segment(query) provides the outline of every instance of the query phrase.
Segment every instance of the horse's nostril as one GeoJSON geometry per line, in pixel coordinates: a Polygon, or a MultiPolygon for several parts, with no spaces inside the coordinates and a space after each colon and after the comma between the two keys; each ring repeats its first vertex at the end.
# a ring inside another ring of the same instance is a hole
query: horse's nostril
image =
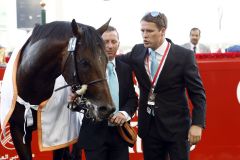
{"type": "Polygon", "coordinates": [[[117,108],[112,108],[110,112],[113,113],[116,109],[117,108]]]}
{"type": "Polygon", "coordinates": [[[115,108],[110,108],[106,106],[100,106],[98,109],[98,110],[100,117],[102,117],[104,119],[109,117],[115,110],[115,108]]]}
{"type": "Polygon", "coordinates": [[[104,113],[108,111],[106,110],[108,110],[106,106],[100,106],[98,109],[99,112],[104,113]]]}

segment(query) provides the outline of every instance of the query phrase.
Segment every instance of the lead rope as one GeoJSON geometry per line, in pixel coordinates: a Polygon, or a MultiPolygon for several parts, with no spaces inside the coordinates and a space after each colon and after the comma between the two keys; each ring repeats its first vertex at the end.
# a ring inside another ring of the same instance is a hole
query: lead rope
{"type": "Polygon", "coordinates": [[[23,144],[26,144],[25,138],[26,136],[26,123],[28,122],[27,119],[28,114],[29,114],[33,115],[32,114],[30,107],[31,106],[25,106],[24,119],[24,133],[23,140],[23,144]]]}

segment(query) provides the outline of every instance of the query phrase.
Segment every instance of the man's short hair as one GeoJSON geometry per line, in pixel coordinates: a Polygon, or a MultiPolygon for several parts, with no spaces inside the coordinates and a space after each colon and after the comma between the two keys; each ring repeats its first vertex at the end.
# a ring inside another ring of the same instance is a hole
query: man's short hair
{"type": "Polygon", "coordinates": [[[106,31],[104,32],[110,32],[114,31],[117,32],[118,40],[119,38],[119,34],[116,28],[112,26],[109,25],[106,31]]]}
{"type": "Polygon", "coordinates": [[[167,16],[166,18],[165,14],[159,12],[155,12],[155,11],[153,12],[149,12],[143,16],[144,17],[140,20],[142,21],[151,22],[156,24],[159,30],[161,30],[163,28],[167,29],[167,16]]]}
{"type": "Polygon", "coordinates": [[[194,31],[199,31],[199,36],[201,33],[201,32],[199,28],[195,27],[191,29],[190,32],[190,36],[191,34],[191,32],[194,31]]]}

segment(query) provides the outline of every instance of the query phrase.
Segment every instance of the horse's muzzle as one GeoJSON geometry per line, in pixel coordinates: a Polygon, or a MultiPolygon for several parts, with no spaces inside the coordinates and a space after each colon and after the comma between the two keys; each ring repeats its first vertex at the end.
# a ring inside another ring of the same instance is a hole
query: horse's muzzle
{"type": "Polygon", "coordinates": [[[100,119],[108,119],[109,116],[115,111],[115,107],[109,106],[99,106],[98,109],[98,114],[100,119]]]}

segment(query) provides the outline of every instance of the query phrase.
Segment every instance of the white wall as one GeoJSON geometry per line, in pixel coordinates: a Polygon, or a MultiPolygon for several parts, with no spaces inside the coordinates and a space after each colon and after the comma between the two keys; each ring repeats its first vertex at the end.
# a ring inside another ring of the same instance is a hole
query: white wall
{"type": "MultiPolygon", "coordinates": [[[[202,32],[201,42],[211,45],[212,48],[223,47],[230,44],[240,43],[240,21],[238,20],[240,16],[239,7],[239,0],[160,0],[85,0],[45,0],[46,4],[47,22],[58,20],[62,20],[71,21],[74,17],[78,22],[91,25],[97,28],[107,21],[111,17],[112,19],[110,24],[116,27],[120,34],[121,47],[128,46],[130,47],[137,43],[141,43],[140,25],[139,22],[141,18],[146,12],[156,10],[165,13],[168,18],[168,27],[166,36],[178,44],[182,44],[189,41],[189,32],[192,27],[199,27],[202,32]],[[222,27],[220,31],[219,27],[219,19],[220,11],[222,11],[222,27]]],[[[8,11],[7,12],[9,17],[8,30],[14,30],[13,26],[16,27],[16,17],[11,9],[15,7],[15,0],[0,0],[0,5],[4,2],[12,7],[7,7],[8,11]]]]}
{"type": "MultiPolygon", "coordinates": [[[[166,36],[172,39],[176,44],[182,44],[189,41],[189,32],[192,27],[199,27],[202,32],[201,42],[211,45],[213,47],[224,47],[222,46],[233,43],[240,43],[240,21],[237,19],[240,17],[239,6],[240,1],[236,0],[163,0],[110,0],[106,1],[100,0],[61,0],[62,5],[61,6],[61,14],[56,15],[56,19],[66,20],[71,21],[72,17],[80,22],[89,24],[98,27],[106,21],[110,17],[112,18],[111,25],[113,25],[119,30],[121,43],[122,46],[130,46],[141,42],[140,29],[139,21],[146,12],[156,10],[165,13],[168,18],[169,24],[166,36]],[[222,21],[221,30],[219,27],[219,19],[222,12],[222,21]]],[[[54,20],[53,16],[51,20],[54,20]]]]}
{"type": "Polygon", "coordinates": [[[26,34],[26,31],[17,29],[16,6],[16,0],[0,0],[0,5],[1,13],[4,13],[4,16],[2,15],[0,20],[2,23],[0,30],[0,44],[7,48],[7,51],[13,50],[14,47],[18,44],[20,39],[26,34]],[[3,19],[3,23],[2,21],[3,19]]]}

